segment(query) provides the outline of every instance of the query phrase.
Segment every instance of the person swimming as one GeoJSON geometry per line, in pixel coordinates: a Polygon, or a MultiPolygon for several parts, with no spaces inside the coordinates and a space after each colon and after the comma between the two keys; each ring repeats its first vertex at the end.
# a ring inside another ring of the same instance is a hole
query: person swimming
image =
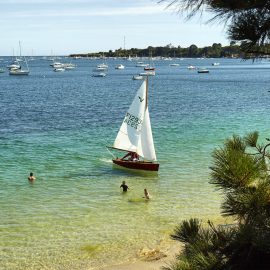
{"type": "Polygon", "coordinates": [[[29,174],[28,179],[31,183],[32,182],[36,179],[33,173],[34,172],[30,172],[30,176],[29,174]]]}

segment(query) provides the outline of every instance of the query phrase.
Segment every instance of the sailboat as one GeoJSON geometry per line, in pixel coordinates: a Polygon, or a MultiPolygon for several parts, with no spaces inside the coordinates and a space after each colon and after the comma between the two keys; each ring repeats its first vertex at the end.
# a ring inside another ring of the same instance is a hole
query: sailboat
{"type": "MultiPolygon", "coordinates": [[[[171,63],[170,66],[174,67],[179,66],[179,64],[174,62],[175,63],[171,63]]],[[[174,53],[174,57],[173,58],[175,62],[176,59],[175,54],[175,50],[174,53]]]]}
{"type": "Polygon", "coordinates": [[[147,71],[154,71],[155,69],[154,64],[153,66],[152,54],[153,53],[149,52],[149,62],[148,66],[144,67],[144,70],[147,71]]]}
{"type": "Polygon", "coordinates": [[[100,58],[105,60],[105,64],[104,62],[98,65],[97,64],[96,70],[99,71],[104,71],[108,69],[108,66],[106,62],[106,57],[104,55],[103,53],[103,56],[100,58]]]}
{"type": "MultiPolygon", "coordinates": [[[[11,67],[9,71],[9,75],[29,75],[29,69],[27,61],[25,57],[24,56],[24,60],[20,60],[25,62],[25,67],[27,68],[23,69],[22,66],[16,67],[11,67]]],[[[19,40],[20,55],[20,59],[22,59],[21,52],[21,44],[19,40]]]]}
{"type": "Polygon", "coordinates": [[[16,57],[14,55],[14,48],[13,51],[13,60],[11,64],[7,65],[7,67],[9,70],[11,69],[15,70],[13,69],[20,69],[21,67],[21,66],[17,60],[16,62],[16,57]]]}
{"type": "Polygon", "coordinates": [[[158,171],[159,165],[156,161],[156,156],[150,121],[148,106],[148,78],[147,76],[138,90],[134,99],[126,114],[119,131],[114,142],[113,146],[107,148],[111,148],[121,150],[128,153],[122,158],[113,158],[113,163],[126,168],[138,170],[154,171],[158,171]]]}
{"type": "Polygon", "coordinates": [[[18,68],[11,68],[9,71],[9,75],[29,75],[29,71],[30,73],[27,61],[25,57],[24,56],[24,60],[26,67],[26,69],[18,68]]]}

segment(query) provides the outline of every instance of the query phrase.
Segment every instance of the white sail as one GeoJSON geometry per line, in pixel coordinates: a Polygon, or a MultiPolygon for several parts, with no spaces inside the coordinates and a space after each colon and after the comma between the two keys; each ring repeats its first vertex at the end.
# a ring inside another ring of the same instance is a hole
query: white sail
{"type": "Polygon", "coordinates": [[[152,135],[152,131],[151,126],[148,108],[147,106],[145,113],[143,125],[142,127],[140,139],[138,145],[137,153],[141,156],[150,161],[156,161],[156,156],[153,139],[152,135]]]}
{"type": "Polygon", "coordinates": [[[135,97],[128,111],[127,112],[119,131],[116,138],[113,146],[116,148],[128,151],[132,151],[137,153],[144,158],[153,162],[156,158],[153,140],[150,121],[149,115],[148,108],[146,104],[147,96],[146,81],[144,81],[141,86],[137,92],[135,97]]]}

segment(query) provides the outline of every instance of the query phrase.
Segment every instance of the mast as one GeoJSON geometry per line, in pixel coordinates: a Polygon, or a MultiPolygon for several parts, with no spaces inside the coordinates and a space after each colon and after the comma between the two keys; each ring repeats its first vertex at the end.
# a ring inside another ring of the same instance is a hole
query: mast
{"type": "Polygon", "coordinates": [[[19,44],[20,54],[20,59],[21,57],[21,44],[19,40],[19,44]]]}
{"type": "Polygon", "coordinates": [[[24,55],[25,64],[26,62],[27,71],[29,71],[28,63],[25,56],[24,55]]]}
{"type": "Polygon", "coordinates": [[[147,109],[148,105],[148,76],[146,76],[146,98],[145,111],[147,109]]]}

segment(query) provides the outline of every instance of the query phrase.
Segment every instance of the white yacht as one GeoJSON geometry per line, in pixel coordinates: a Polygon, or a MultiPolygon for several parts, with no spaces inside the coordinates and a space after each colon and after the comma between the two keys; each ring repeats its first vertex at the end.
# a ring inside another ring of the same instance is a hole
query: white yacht
{"type": "Polygon", "coordinates": [[[54,62],[51,64],[49,65],[52,66],[54,68],[62,68],[63,66],[63,64],[59,62],[54,62]]]}
{"type": "Polygon", "coordinates": [[[150,64],[146,64],[143,62],[137,62],[136,67],[146,67],[150,64]]]}
{"type": "Polygon", "coordinates": [[[65,70],[65,68],[61,67],[58,67],[54,68],[54,71],[57,72],[64,72],[65,70]]]}
{"type": "Polygon", "coordinates": [[[120,64],[119,64],[115,66],[115,69],[119,69],[120,70],[121,69],[122,70],[126,67],[124,65],[120,64]]]}
{"type": "Polygon", "coordinates": [[[106,69],[108,68],[108,65],[104,63],[97,65],[97,68],[100,68],[103,69],[101,68],[106,69]]]}
{"type": "Polygon", "coordinates": [[[102,72],[96,74],[92,74],[92,77],[105,77],[106,75],[106,73],[102,72]]]}
{"type": "Polygon", "coordinates": [[[148,70],[150,71],[143,72],[138,75],[142,76],[155,76],[155,71],[151,70],[148,70]]]}
{"type": "Polygon", "coordinates": [[[29,75],[30,71],[28,65],[26,57],[22,57],[21,52],[21,44],[19,40],[20,55],[19,59],[16,61],[11,65],[9,65],[9,75],[29,75]],[[22,65],[18,63],[18,61],[22,62],[22,65]],[[23,62],[25,67],[21,67],[23,66],[23,62]]]}
{"type": "Polygon", "coordinates": [[[9,75],[29,75],[30,70],[29,72],[29,70],[17,69],[12,69],[9,71],[9,75]]]}
{"type": "Polygon", "coordinates": [[[140,75],[134,75],[132,79],[135,80],[143,80],[144,78],[144,76],[140,75]]]}
{"type": "Polygon", "coordinates": [[[65,63],[64,65],[63,63],[63,68],[67,70],[70,70],[75,69],[76,65],[71,63],[65,63]]]}
{"type": "Polygon", "coordinates": [[[29,75],[30,72],[26,58],[24,57],[25,68],[22,68],[22,66],[19,66],[19,68],[15,66],[16,67],[11,67],[9,70],[9,75],[29,75]]]}
{"type": "Polygon", "coordinates": [[[15,61],[13,63],[7,66],[7,67],[9,70],[14,69],[12,70],[18,69],[22,68],[21,67],[19,63],[15,61]]]}

